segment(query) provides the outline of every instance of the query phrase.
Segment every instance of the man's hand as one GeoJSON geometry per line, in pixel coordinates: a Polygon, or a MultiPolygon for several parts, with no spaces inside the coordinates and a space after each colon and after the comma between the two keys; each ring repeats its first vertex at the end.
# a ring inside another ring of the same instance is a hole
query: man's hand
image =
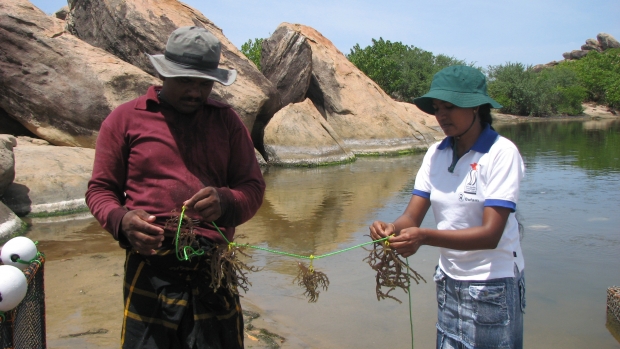
{"type": "Polygon", "coordinates": [[[151,224],[155,221],[156,217],[147,213],[143,210],[134,210],[126,213],[122,219],[121,228],[133,248],[140,254],[148,256],[152,255],[156,253],[155,249],[160,248],[164,239],[164,230],[161,228],[151,224]]]}
{"type": "Polygon", "coordinates": [[[212,222],[219,218],[222,214],[219,195],[217,191],[214,187],[206,187],[197,192],[193,197],[183,203],[187,208],[195,210],[201,217],[204,222],[212,222]]]}

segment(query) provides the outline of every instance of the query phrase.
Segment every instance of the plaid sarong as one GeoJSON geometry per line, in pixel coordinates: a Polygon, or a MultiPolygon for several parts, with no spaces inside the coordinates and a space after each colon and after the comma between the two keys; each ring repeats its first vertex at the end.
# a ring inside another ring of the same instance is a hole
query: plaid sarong
{"type": "Polygon", "coordinates": [[[243,319],[239,297],[223,287],[216,292],[210,287],[210,278],[207,272],[208,262],[205,257],[194,257],[189,261],[178,261],[173,248],[160,250],[157,255],[146,257],[128,250],[126,254],[124,288],[124,317],[121,338],[122,349],[152,348],[163,349],[232,349],[243,348],[243,319]]]}

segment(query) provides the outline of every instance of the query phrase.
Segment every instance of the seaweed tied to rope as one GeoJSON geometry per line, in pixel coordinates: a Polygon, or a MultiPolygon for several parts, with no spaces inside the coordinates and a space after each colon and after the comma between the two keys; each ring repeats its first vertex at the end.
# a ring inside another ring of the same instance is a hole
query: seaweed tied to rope
{"type": "Polygon", "coordinates": [[[375,242],[372,249],[365,249],[371,253],[364,259],[372,269],[376,271],[376,294],[378,300],[389,298],[393,299],[400,303],[402,303],[399,299],[390,294],[394,289],[399,288],[407,293],[412,280],[419,284],[420,279],[426,283],[425,279],[408,265],[393,249],[389,247],[389,242],[387,240],[380,242],[375,242]]]}
{"type": "Polygon", "coordinates": [[[249,266],[240,259],[240,255],[250,257],[244,250],[247,246],[234,243],[229,243],[228,245],[220,244],[215,244],[207,253],[207,258],[210,262],[209,272],[211,277],[211,287],[215,292],[221,287],[225,287],[234,294],[239,295],[239,288],[243,289],[244,292],[248,292],[250,284],[247,273],[260,271],[261,267],[249,266]]]}
{"type": "Polygon", "coordinates": [[[323,288],[323,290],[327,290],[329,284],[329,280],[326,274],[322,272],[314,270],[312,263],[312,259],[311,257],[310,265],[306,266],[303,262],[298,262],[298,274],[294,281],[300,286],[305,289],[304,295],[308,298],[309,303],[313,303],[317,301],[320,293],[319,288],[323,288]]]}

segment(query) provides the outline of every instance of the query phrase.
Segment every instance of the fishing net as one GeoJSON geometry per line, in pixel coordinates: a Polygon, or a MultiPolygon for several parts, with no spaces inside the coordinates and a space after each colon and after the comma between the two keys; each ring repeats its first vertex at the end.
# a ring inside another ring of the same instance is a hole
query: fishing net
{"type": "Polygon", "coordinates": [[[620,287],[616,286],[608,287],[607,294],[607,321],[606,326],[618,341],[620,342],[620,287]]]}
{"type": "Polygon", "coordinates": [[[5,349],[46,349],[45,314],[44,271],[44,256],[40,254],[37,259],[30,264],[28,268],[23,270],[28,282],[28,289],[24,298],[16,308],[6,313],[4,319],[0,324],[0,348],[5,349]]]}

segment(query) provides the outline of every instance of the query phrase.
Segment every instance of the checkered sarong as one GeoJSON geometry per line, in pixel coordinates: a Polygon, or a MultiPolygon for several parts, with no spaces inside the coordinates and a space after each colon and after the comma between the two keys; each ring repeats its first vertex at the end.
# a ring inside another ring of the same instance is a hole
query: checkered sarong
{"type": "Polygon", "coordinates": [[[210,287],[211,280],[205,271],[208,266],[207,260],[202,257],[195,257],[190,261],[178,261],[173,249],[160,250],[157,255],[146,257],[128,250],[126,255],[124,287],[124,317],[121,338],[122,349],[152,348],[181,349],[232,349],[243,348],[243,318],[238,295],[233,295],[224,287],[215,292],[210,287]]]}

